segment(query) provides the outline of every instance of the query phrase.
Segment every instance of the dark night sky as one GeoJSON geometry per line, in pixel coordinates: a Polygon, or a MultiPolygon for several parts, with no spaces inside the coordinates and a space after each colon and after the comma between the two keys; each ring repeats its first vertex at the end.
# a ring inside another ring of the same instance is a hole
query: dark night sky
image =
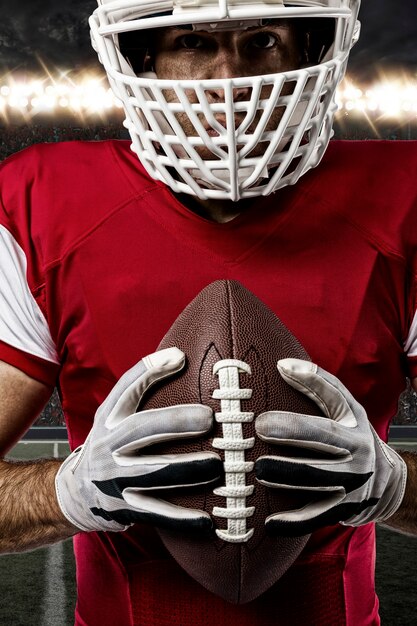
{"type": "MultiPolygon", "coordinates": [[[[58,3],[54,0],[0,0],[2,20],[0,24],[0,69],[40,71],[40,58],[49,69],[79,69],[87,65],[97,66],[95,55],[90,46],[87,19],[96,6],[95,0],[69,0],[65,3],[58,3]]],[[[361,12],[362,36],[351,57],[351,74],[358,78],[376,76],[381,69],[402,68],[413,74],[417,73],[417,8],[414,0],[363,0],[361,12]]]]}

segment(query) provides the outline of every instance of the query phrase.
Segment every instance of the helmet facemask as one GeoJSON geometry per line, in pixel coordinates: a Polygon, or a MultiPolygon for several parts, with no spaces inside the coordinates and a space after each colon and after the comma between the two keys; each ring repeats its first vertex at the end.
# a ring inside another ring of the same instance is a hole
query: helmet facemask
{"type": "Polygon", "coordinates": [[[358,35],[357,0],[306,1],[284,6],[282,2],[247,4],[242,0],[214,4],[209,0],[203,5],[201,0],[183,0],[180,5],[156,0],[147,4],[125,0],[102,3],[90,19],[93,43],[107,72],[112,88],[123,103],[126,115],[125,124],[132,138],[132,147],[151,176],[166,183],[177,193],[190,193],[202,199],[210,198],[234,200],[268,194],[286,185],[295,183],[302,174],[319,163],[332,134],[332,121],[336,108],[335,91],[344,74],[349,52],[358,35]],[[300,68],[253,76],[191,80],[185,78],[169,80],[158,78],[154,71],[154,45],[160,28],[178,25],[199,31],[212,29],[234,31],[267,22],[281,23],[290,19],[295,25],[300,51],[300,68]]]}

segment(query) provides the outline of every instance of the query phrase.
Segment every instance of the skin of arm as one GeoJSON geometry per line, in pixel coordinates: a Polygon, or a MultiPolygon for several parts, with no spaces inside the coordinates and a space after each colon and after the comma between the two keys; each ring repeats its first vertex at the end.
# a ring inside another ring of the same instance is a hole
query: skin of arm
{"type": "MultiPolygon", "coordinates": [[[[417,535],[417,454],[411,451],[399,451],[399,453],[406,463],[408,472],[406,488],[403,500],[399,508],[395,514],[385,521],[383,525],[400,532],[413,535],[417,535]]],[[[412,387],[417,391],[417,378],[413,378],[412,387]]]]}
{"type": "Polygon", "coordinates": [[[42,383],[31,378],[21,371],[10,365],[0,361],[0,553],[20,552],[43,546],[70,537],[79,531],[63,515],[57,501],[55,489],[55,477],[61,462],[55,459],[46,459],[30,461],[11,461],[4,458],[7,453],[28,429],[40,412],[52,393],[52,389],[42,383]]]}

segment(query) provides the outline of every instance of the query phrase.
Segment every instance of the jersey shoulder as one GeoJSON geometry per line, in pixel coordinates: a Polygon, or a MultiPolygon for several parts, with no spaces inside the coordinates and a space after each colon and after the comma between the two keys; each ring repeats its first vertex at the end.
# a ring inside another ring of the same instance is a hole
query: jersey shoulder
{"type": "Polygon", "coordinates": [[[417,141],[392,141],[384,140],[354,141],[330,141],[328,150],[323,160],[323,172],[329,177],[334,177],[336,185],[345,181],[344,187],[353,182],[357,193],[359,185],[362,195],[370,198],[374,197],[379,200],[387,192],[391,198],[394,193],[400,193],[402,197],[417,197],[417,141]]]}
{"type": "Polygon", "coordinates": [[[21,246],[26,237],[44,247],[49,239],[48,256],[66,249],[93,229],[109,216],[157,185],[144,171],[137,158],[130,150],[128,141],[108,140],[109,141],[71,142],[37,144],[11,156],[0,165],[0,223],[10,230],[21,246]]]}
{"type": "Polygon", "coordinates": [[[317,169],[318,176],[313,183],[313,189],[337,212],[376,243],[382,245],[386,250],[403,255],[405,248],[417,246],[417,141],[332,141],[322,163],[317,169]]]}
{"type": "Polygon", "coordinates": [[[6,201],[23,191],[31,190],[34,197],[38,191],[48,198],[53,196],[57,202],[64,196],[69,202],[82,198],[86,204],[94,198],[102,201],[97,204],[108,206],[115,202],[120,202],[131,195],[140,193],[143,188],[156,185],[144,171],[137,158],[130,150],[128,141],[118,140],[106,141],[77,141],[36,144],[10,156],[0,164],[0,189],[6,205],[14,204],[6,201]],[[129,169],[134,170],[133,176],[129,169]]]}

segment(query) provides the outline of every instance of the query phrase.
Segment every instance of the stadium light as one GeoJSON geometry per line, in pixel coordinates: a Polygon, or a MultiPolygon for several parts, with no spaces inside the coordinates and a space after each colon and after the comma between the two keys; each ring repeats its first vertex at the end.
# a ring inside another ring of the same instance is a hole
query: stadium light
{"type": "Polygon", "coordinates": [[[348,77],[340,87],[336,95],[339,111],[349,112],[371,116],[375,118],[394,118],[410,120],[417,119],[417,79],[407,78],[382,78],[381,81],[363,90],[357,87],[348,77]]]}
{"type": "MultiPolygon", "coordinates": [[[[50,73],[43,78],[31,77],[25,79],[10,77],[0,79],[0,119],[7,119],[8,109],[15,116],[21,115],[26,122],[42,112],[50,115],[71,114],[82,118],[86,115],[110,115],[120,110],[122,106],[120,101],[116,99],[109,87],[104,76],[98,76],[87,72],[74,78],[67,72],[59,72],[56,76],[50,73]]],[[[340,115],[364,116],[375,120],[393,118],[410,122],[417,119],[417,77],[394,78],[382,77],[380,81],[370,86],[359,86],[350,78],[346,78],[338,90],[336,98],[340,115]]]]}

